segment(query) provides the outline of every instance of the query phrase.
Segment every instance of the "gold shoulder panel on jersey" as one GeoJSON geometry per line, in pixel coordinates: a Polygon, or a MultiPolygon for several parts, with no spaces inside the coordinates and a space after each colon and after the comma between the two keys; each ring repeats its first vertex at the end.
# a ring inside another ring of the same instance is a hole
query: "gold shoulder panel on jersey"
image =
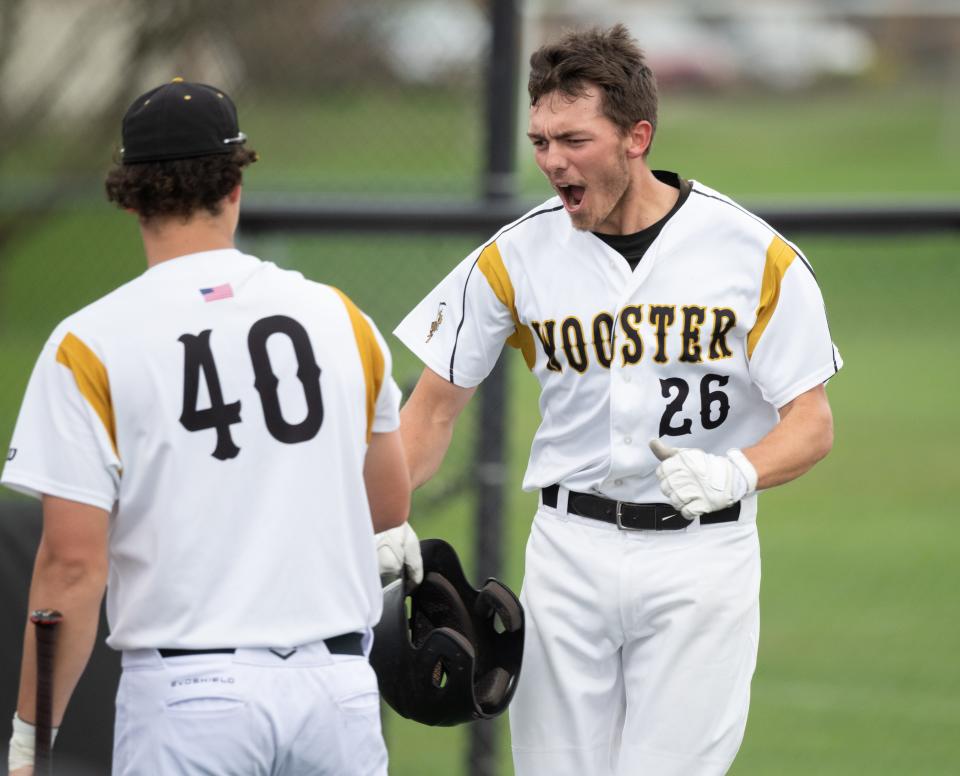
{"type": "Polygon", "coordinates": [[[767,249],[760,298],[757,310],[756,321],[747,338],[747,354],[750,358],[777,306],[783,277],[796,256],[796,252],[780,236],[774,236],[767,249]]]}
{"type": "Polygon", "coordinates": [[[353,330],[364,373],[366,387],[367,441],[371,439],[377,399],[384,379],[385,361],[378,342],[367,319],[355,304],[339,289],[334,288],[346,308],[353,330]]]}
{"type": "Polygon", "coordinates": [[[484,248],[478,260],[478,266],[498,299],[511,313],[515,326],[515,330],[506,341],[507,344],[520,350],[529,369],[533,369],[536,359],[536,352],[532,333],[529,327],[520,323],[515,304],[515,291],[508,273],[505,267],[497,245],[494,241],[484,248]]]}
{"type": "Polygon", "coordinates": [[[82,395],[95,411],[103,424],[115,453],[119,456],[116,437],[116,426],[108,377],[106,368],[94,352],[81,340],[73,334],[68,332],[59,345],[55,359],[71,371],[82,395]]]}

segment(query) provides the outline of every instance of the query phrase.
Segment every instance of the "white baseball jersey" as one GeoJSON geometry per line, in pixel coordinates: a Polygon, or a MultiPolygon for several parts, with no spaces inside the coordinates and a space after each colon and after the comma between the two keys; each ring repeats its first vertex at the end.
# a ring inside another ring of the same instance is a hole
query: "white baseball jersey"
{"type": "MultiPolygon", "coordinates": [[[[632,271],[624,258],[592,233],[576,230],[557,196],[510,224],[461,262],[399,325],[394,333],[432,370],[462,388],[478,385],[492,369],[504,343],[519,349],[541,386],[541,423],[534,438],[524,482],[527,490],[558,484],[579,492],[598,492],[615,499],[638,502],[663,502],[648,441],[659,436],[676,447],[698,447],[717,454],[756,443],[778,422],[777,408],[831,377],[843,363],[830,338],[823,301],[811,267],[800,251],[761,220],[724,196],[693,180],[692,191],[632,271]]],[[[755,516],[755,496],[744,501],[741,521],[755,516]]]]}
{"type": "Polygon", "coordinates": [[[109,645],[117,649],[293,646],[372,626],[379,618],[382,600],[363,467],[370,434],[398,428],[399,391],[392,379],[390,352],[373,323],[337,290],[231,249],[194,254],[163,262],[62,322],[48,341],[31,376],[2,477],[2,484],[33,495],[48,494],[111,510],[108,600],[109,645]]]}

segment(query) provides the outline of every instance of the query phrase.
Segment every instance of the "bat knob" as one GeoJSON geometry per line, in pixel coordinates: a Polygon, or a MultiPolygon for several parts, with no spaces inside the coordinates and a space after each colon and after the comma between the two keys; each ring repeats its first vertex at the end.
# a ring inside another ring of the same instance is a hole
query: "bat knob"
{"type": "Polygon", "coordinates": [[[54,609],[39,609],[33,611],[30,616],[30,620],[33,624],[42,626],[57,625],[62,621],[63,617],[62,613],[54,609]]]}

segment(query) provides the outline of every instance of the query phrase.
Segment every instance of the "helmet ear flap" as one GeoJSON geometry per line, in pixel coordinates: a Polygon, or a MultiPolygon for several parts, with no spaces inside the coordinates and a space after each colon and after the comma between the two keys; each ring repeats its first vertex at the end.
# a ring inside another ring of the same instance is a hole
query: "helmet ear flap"
{"type": "Polygon", "coordinates": [[[476,658],[474,645],[459,632],[449,627],[442,627],[434,630],[427,639],[438,644],[445,638],[453,644],[448,644],[441,650],[428,649],[426,654],[436,655],[436,659],[429,671],[429,678],[434,687],[438,689],[444,689],[451,677],[457,675],[457,668],[462,667],[465,658],[471,666],[476,658]],[[457,666],[452,665],[455,661],[457,666]]]}
{"type": "Polygon", "coordinates": [[[495,667],[482,676],[475,684],[475,691],[477,702],[486,710],[498,711],[500,705],[504,700],[511,685],[511,676],[506,670],[500,667],[495,667]]]}
{"type": "Polygon", "coordinates": [[[475,686],[477,701],[487,713],[498,713],[511,700],[515,684],[515,677],[519,670],[522,650],[522,639],[518,641],[513,633],[522,635],[524,621],[522,606],[511,590],[495,579],[489,579],[479,591],[474,604],[474,613],[479,620],[488,621],[488,630],[484,639],[484,666],[489,667],[487,671],[482,671],[475,686]]]}
{"type": "Polygon", "coordinates": [[[508,588],[495,579],[490,579],[479,592],[474,607],[475,612],[482,617],[491,617],[497,614],[505,631],[512,633],[519,631],[524,625],[523,611],[518,599],[508,588]]]}

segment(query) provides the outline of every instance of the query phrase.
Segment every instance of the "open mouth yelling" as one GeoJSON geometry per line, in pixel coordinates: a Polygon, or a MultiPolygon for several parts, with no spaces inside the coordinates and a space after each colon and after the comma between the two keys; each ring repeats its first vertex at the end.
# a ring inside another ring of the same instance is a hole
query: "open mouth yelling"
{"type": "Polygon", "coordinates": [[[556,188],[564,204],[566,210],[570,213],[575,213],[581,208],[585,194],[585,187],[571,184],[557,184],[556,188]]]}

